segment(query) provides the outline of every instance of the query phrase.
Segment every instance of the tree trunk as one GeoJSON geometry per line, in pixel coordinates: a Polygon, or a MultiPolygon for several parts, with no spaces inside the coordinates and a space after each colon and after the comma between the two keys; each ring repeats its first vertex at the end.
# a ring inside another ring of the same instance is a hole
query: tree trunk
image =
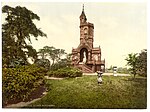
{"type": "Polygon", "coordinates": [[[135,75],[137,74],[134,74],[134,78],[135,80],[135,75]]]}
{"type": "Polygon", "coordinates": [[[53,65],[54,64],[54,60],[51,61],[53,61],[52,64],[53,65]]]}

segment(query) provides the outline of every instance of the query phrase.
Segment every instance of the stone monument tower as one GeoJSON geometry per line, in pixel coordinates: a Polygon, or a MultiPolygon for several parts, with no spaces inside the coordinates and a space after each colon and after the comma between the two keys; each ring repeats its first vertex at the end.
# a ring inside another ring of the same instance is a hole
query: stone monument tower
{"type": "Polygon", "coordinates": [[[78,47],[77,48],[73,48],[72,51],[72,65],[80,69],[84,72],[92,72],[90,73],[95,72],[101,70],[102,70],[102,65],[103,67],[103,71],[105,67],[105,60],[101,60],[101,48],[99,47],[93,47],[94,37],[94,24],[89,22],[87,22],[87,20],[86,16],[84,12],[84,4],[83,6],[82,12],[81,14],[79,18],[80,18],[80,43],[78,47]]]}

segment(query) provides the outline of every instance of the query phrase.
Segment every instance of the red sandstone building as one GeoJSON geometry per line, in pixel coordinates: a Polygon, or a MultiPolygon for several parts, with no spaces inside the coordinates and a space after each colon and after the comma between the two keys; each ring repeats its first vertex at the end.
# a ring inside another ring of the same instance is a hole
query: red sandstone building
{"type": "Polygon", "coordinates": [[[94,37],[93,39],[94,35],[94,24],[92,23],[87,22],[87,20],[86,16],[84,12],[84,6],[81,14],[80,17],[80,43],[78,47],[77,48],[73,48],[72,51],[72,65],[80,69],[84,72],[92,72],[90,73],[98,71],[102,69],[104,72],[105,66],[105,60],[101,60],[101,48],[99,47],[93,47],[94,37]]]}

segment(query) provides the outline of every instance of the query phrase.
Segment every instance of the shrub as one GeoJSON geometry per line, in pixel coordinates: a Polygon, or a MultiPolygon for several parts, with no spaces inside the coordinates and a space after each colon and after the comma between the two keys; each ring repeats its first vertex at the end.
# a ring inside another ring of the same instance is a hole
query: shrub
{"type": "Polygon", "coordinates": [[[8,101],[17,100],[17,99],[21,100],[25,100],[31,93],[33,91],[41,84],[44,82],[44,73],[43,75],[44,69],[42,68],[40,68],[34,65],[29,65],[31,66],[23,66],[16,68],[6,68],[2,70],[2,85],[3,103],[6,104],[7,104],[8,101]]]}
{"type": "Polygon", "coordinates": [[[48,76],[52,77],[50,76],[59,77],[68,77],[72,78],[77,77],[81,77],[82,75],[82,73],[79,69],[70,67],[64,67],[66,68],[62,68],[55,71],[50,71],[46,74],[48,74],[48,76]]]}
{"type": "Polygon", "coordinates": [[[47,59],[38,59],[36,60],[35,61],[35,65],[39,66],[37,67],[42,67],[46,69],[48,71],[50,68],[50,61],[47,59]]]}

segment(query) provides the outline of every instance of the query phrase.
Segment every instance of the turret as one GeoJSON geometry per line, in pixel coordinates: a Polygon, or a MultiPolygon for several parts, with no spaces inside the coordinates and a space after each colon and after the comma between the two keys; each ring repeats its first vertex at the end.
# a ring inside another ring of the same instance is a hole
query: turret
{"type": "Polygon", "coordinates": [[[83,6],[82,12],[80,16],[80,25],[86,23],[87,18],[86,17],[85,13],[84,12],[84,3],[83,6]]]}

